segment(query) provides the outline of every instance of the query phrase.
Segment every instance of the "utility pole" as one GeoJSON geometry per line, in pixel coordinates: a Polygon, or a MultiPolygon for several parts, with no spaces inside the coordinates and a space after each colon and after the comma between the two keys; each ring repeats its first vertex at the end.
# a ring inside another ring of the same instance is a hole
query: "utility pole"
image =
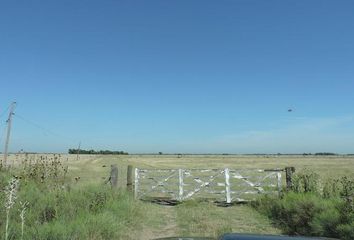
{"type": "Polygon", "coordinates": [[[8,118],[6,122],[7,124],[7,134],[5,143],[4,158],[4,165],[6,168],[7,164],[8,150],[10,136],[12,123],[12,116],[14,115],[14,111],[16,104],[16,102],[12,102],[11,105],[9,114],[8,118]]]}
{"type": "Polygon", "coordinates": [[[76,160],[78,161],[79,158],[79,154],[81,145],[81,141],[80,140],[79,145],[77,151],[77,156],[76,160]]]}

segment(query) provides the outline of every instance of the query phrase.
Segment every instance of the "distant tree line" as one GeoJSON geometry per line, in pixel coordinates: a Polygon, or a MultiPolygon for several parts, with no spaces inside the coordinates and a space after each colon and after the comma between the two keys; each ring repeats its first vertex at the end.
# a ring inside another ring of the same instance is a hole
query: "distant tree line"
{"type": "Polygon", "coordinates": [[[304,156],[308,155],[323,156],[327,156],[340,155],[336,153],[326,152],[319,152],[317,153],[313,153],[315,154],[309,153],[303,153],[304,156]]]}
{"type": "Polygon", "coordinates": [[[128,153],[123,151],[118,151],[102,150],[96,151],[92,149],[90,150],[80,149],[69,149],[68,152],[70,154],[92,154],[109,155],[128,155],[128,153]]]}
{"type": "Polygon", "coordinates": [[[336,153],[326,152],[318,152],[320,153],[315,153],[315,155],[338,155],[336,153]]]}

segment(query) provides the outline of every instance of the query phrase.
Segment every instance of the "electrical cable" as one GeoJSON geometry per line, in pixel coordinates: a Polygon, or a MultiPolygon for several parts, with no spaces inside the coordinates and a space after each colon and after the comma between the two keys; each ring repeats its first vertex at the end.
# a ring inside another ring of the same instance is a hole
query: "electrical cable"
{"type": "Polygon", "coordinates": [[[0,135],[0,143],[1,143],[5,135],[6,127],[6,125],[5,125],[1,134],[0,135]]]}
{"type": "MultiPolygon", "coordinates": [[[[49,135],[62,138],[75,142],[77,142],[77,140],[71,138],[57,133],[47,128],[20,115],[14,112],[12,116],[16,117],[16,119],[19,119],[24,122],[31,126],[36,128],[42,131],[43,134],[47,136],[49,135]]],[[[6,131],[6,124],[5,124],[3,132],[0,132],[0,144],[4,138],[6,131]]],[[[2,113],[1,111],[0,117],[3,117],[9,110],[11,106],[11,103],[2,113]]],[[[13,110],[17,107],[18,103],[14,103],[16,104],[13,109],[13,110]]],[[[0,127],[1,129],[2,121],[2,120],[0,120],[0,127]]],[[[6,116],[6,118],[6,123],[8,120],[6,116]]]]}
{"type": "Polygon", "coordinates": [[[47,135],[50,135],[58,137],[67,139],[73,141],[77,141],[73,139],[66,136],[64,136],[53,131],[40,125],[39,124],[27,119],[17,113],[13,115],[16,117],[16,118],[21,120],[32,126],[37,128],[38,129],[43,130],[41,131],[47,135]]]}
{"type": "Polygon", "coordinates": [[[9,104],[8,106],[0,115],[0,119],[4,114],[5,116],[5,113],[9,110],[10,106],[9,104]]]}

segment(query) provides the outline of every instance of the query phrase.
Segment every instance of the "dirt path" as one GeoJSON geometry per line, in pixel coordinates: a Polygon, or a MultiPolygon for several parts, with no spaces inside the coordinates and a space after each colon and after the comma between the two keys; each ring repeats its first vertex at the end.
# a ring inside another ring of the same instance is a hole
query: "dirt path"
{"type": "Polygon", "coordinates": [[[154,208],[150,217],[149,215],[149,220],[144,226],[140,239],[143,240],[149,240],[158,238],[178,236],[177,212],[175,207],[158,205],[155,205],[151,207],[154,208]]]}
{"type": "Polygon", "coordinates": [[[147,216],[143,222],[143,228],[141,232],[139,232],[140,238],[138,239],[149,240],[159,238],[181,236],[216,237],[226,232],[248,233],[259,234],[281,234],[280,230],[271,225],[270,221],[265,217],[261,215],[253,209],[247,206],[240,205],[227,208],[219,207],[211,203],[199,203],[195,204],[175,207],[157,205],[155,204],[148,204],[147,209],[149,209],[147,216]],[[182,223],[178,224],[178,219],[183,219],[182,223]]]}

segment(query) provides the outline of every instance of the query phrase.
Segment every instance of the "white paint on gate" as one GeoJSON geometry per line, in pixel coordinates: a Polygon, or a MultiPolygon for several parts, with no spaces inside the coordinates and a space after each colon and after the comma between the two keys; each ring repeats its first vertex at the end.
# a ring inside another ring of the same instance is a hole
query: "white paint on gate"
{"type": "Polygon", "coordinates": [[[224,171],[225,175],[225,185],[226,197],[226,201],[227,203],[231,203],[231,196],[230,181],[230,177],[229,170],[227,167],[224,171]]]}
{"type": "Polygon", "coordinates": [[[193,198],[197,195],[207,198],[213,198],[230,203],[234,201],[246,201],[245,196],[266,193],[276,193],[280,194],[282,187],[281,181],[282,181],[281,169],[266,170],[258,169],[247,169],[233,170],[228,168],[224,169],[141,169],[135,168],[135,198],[140,199],[147,197],[161,197],[181,201],[193,198]]]}
{"type": "Polygon", "coordinates": [[[183,179],[183,170],[181,169],[179,169],[179,196],[178,200],[181,201],[183,201],[184,190],[183,187],[184,186],[183,179]]]}

